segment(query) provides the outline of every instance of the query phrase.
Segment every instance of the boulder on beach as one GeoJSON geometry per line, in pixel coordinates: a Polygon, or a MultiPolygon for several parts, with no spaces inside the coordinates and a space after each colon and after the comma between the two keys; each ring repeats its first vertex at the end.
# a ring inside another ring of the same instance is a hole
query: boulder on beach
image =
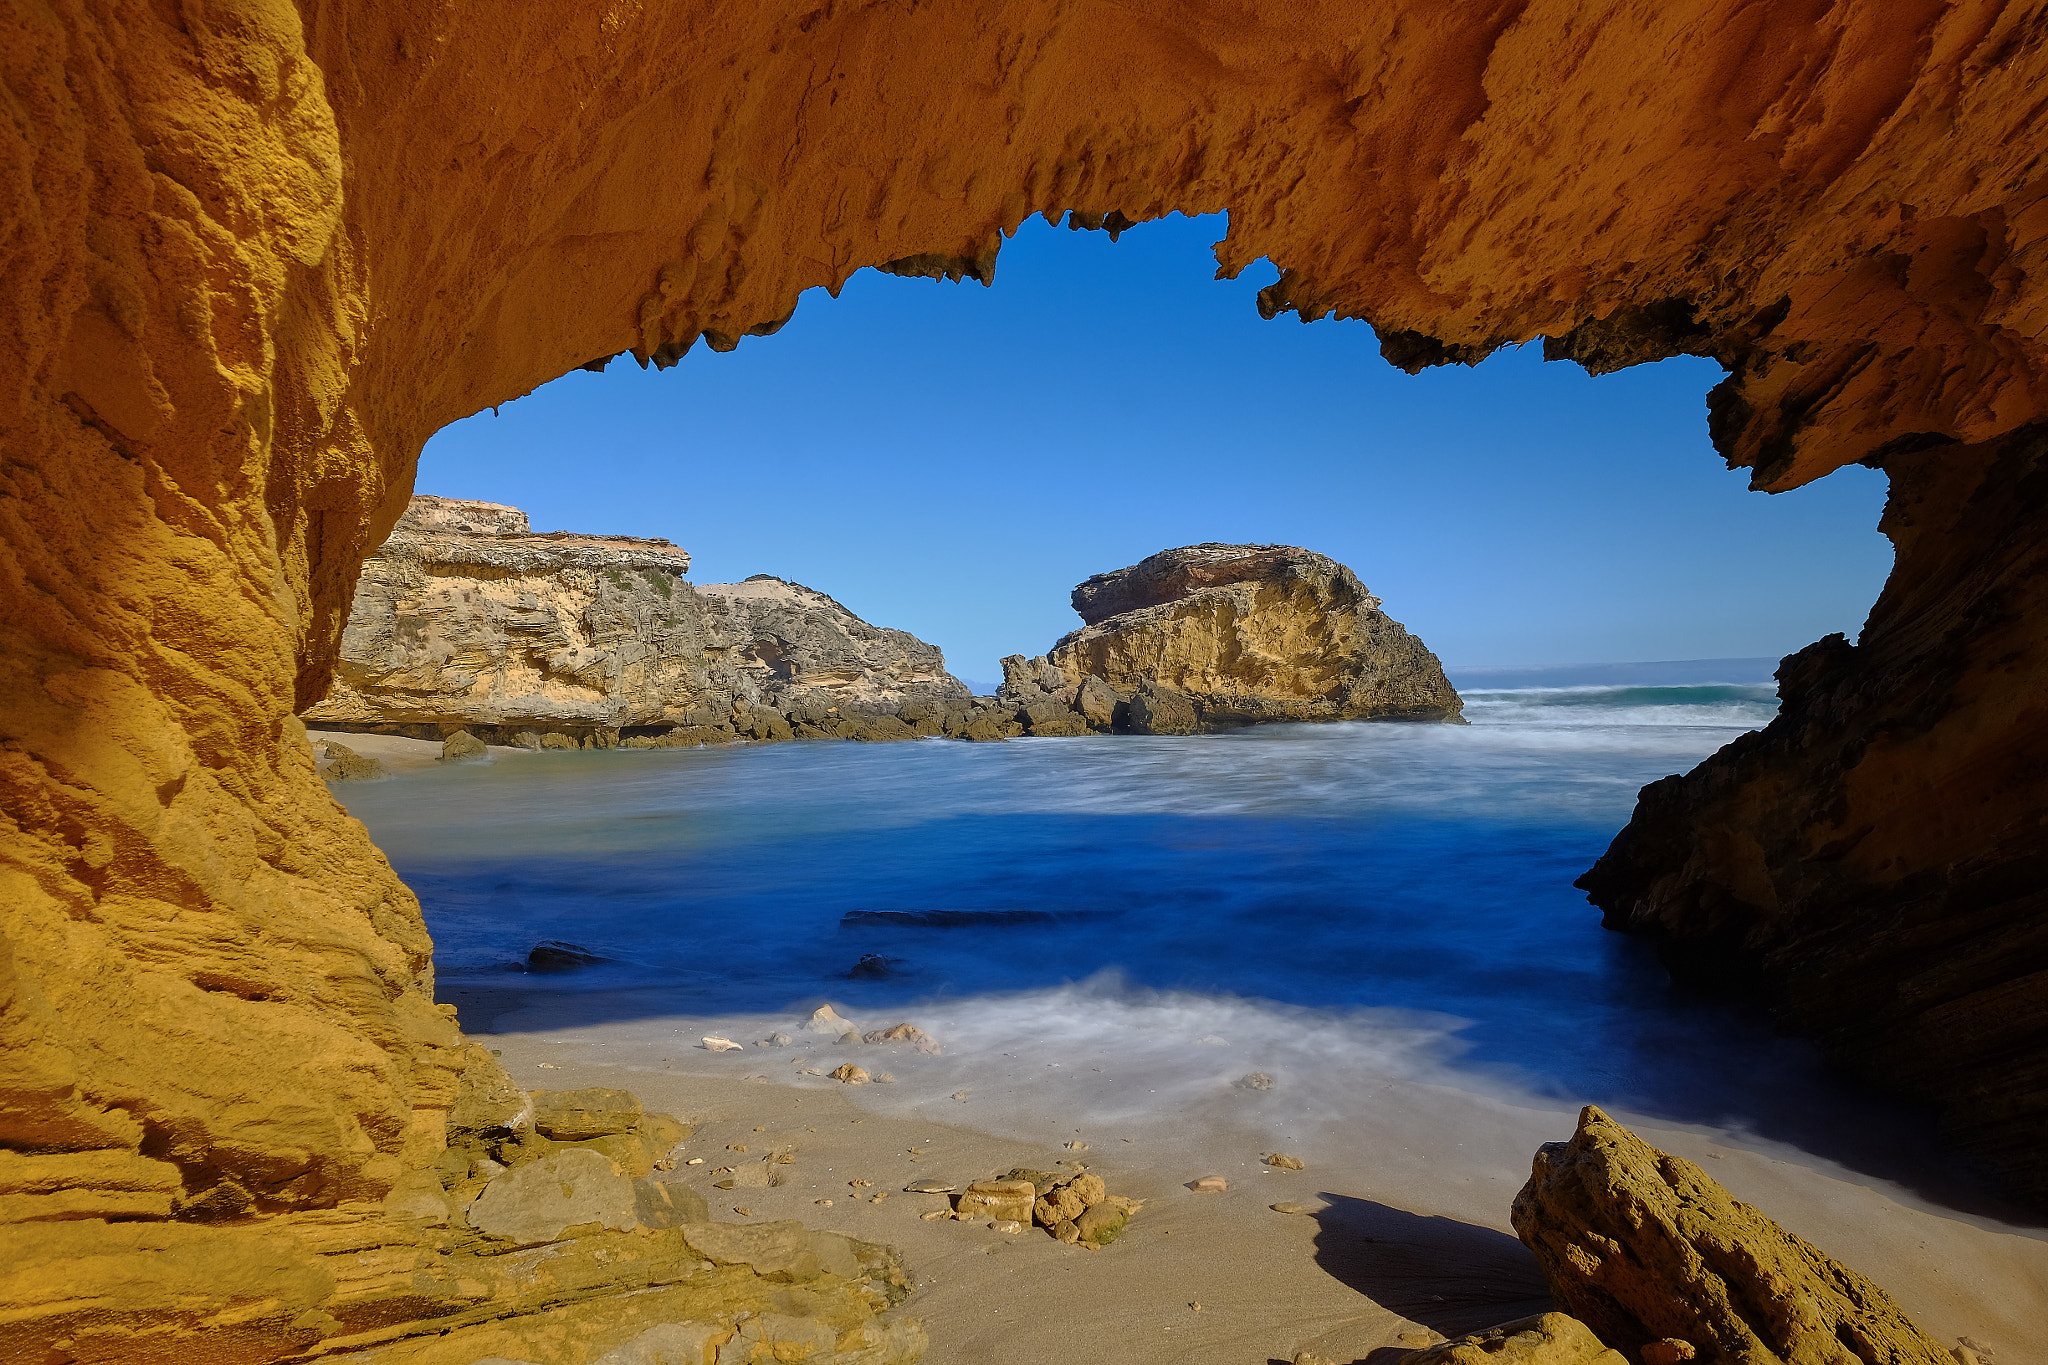
{"type": "Polygon", "coordinates": [[[1650,1345],[1672,1338],[1690,1344],[1702,1365],[1744,1365],[1768,1361],[1864,1362],[1868,1365],[1956,1365],[1953,1356],[1918,1327],[1883,1289],[1733,1197],[1695,1164],[1652,1147],[1597,1108],[1587,1105],[1569,1142],[1544,1144],[1534,1159],[1532,1177],[1513,1202],[1512,1226],[1536,1256],[1558,1305],[1584,1323],[1602,1342],[1639,1361],[1650,1345]]]}
{"type": "Polygon", "coordinates": [[[1058,642],[1039,672],[1056,671],[1066,685],[1100,679],[1089,706],[1099,713],[1105,693],[1130,701],[1132,730],[1164,734],[1277,720],[1413,719],[1458,721],[1463,704],[1426,645],[1386,614],[1349,568],[1326,556],[1295,546],[1208,544],[1166,550],[1126,568],[1093,576],[1075,588],[1071,601],[1086,625],[1058,642]]]}

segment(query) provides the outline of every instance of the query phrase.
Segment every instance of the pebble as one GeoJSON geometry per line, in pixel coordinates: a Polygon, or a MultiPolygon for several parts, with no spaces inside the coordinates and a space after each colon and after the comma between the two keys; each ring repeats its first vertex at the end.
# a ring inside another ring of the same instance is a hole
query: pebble
{"type": "Polygon", "coordinates": [[[851,1188],[868,1188],[872,1186],[873,1182],[865,1179],[856,1179],[848,1182],[851,1188]]]}
{"type": "Polygon", "coordinates": [[[936,1209],[921,1214],[920,1218],[924,1221],[933,1221],[949,1219],[953,1216],[951,1209],[936,1209]]]}
{"type": "Polygon", "coordinates": [[[1191,1301],[1188,1305],[1191,1311],[1200,1312],[1203,1310],[1203,1305],[1198,1301],[1191,1301]]]}
{"type": "Polygon", "coordinates": [[[733,1211],[737,1214],[743,1217],[749,1217],[753,1216],[752,1210],[744,1206],[734,1206],[733,1211]]]}
{"type": "Polygon", "coordinates": [[[822,1198],[815,1201],[815,1204],[822,1207],[832,1207],[835,1201],[830,1198],[822,1198]]]}
{"type": "Polygon", "coordinates": [[[1273,1211],[1284,1214],[1302,1214],[1307,1211],[1303,1205],[1293,1202],[1281,1202],[1270,1206],[1273,1211]]]}
{"type": "Polygon", "coordinates": [[[747,1144],[728,1144],[726,1150],[745,1153],[748,1149],[747,1144]]]}
{"type": "Polygon", "coordinates": [[[1220,1176],[1209,1176],[1196,1179],[1188,1183],[1187,1188],[1194,1192],[1203,1193],[1215,1193],[1224,1192],[1228,1188],[1226,1179],[1220,1176]]]}
{"type": "Polygon", "coordinates": [[[1064,1145],[1065,1149],[1080,1152],[1091,1150],[1089,1144],[1083,1141],[1077,1140],[1069,1140],[1064,1145]]]}
{"type": "Polygon", "coordinates": [[[863,1044],[864,1039],[858,1032],[848,1031],[838,1038],[838,1043],[845,1045],[852,1045],[863,1044]]]}
{"type": "Polygon", "coordinates": [[[743,1051],[742,1046],[724,1037],[708,1035],[703,1037],[702,1044],[706,1050],[716,1052],[743,1051]]]}
{"type": "Polygon", "coordinates": [[[1002,1233],[1011,1234],[1021,1233],[1024,1229],[1024,1224],[1016,1220],[1002,1220],[989,1223],[991,1229],[1002,1233]]]}
{"type": "Polygon", "coordinates": [[[704,1164],[704,1158],[690,1158],[685,1164],[691,1166],[695,1166],[704,1164]]]}
{"type": "Polygon", "coordinates": [[[955,1183],[936,1180],[921,1180],[905,1186],[905,1192],[925,1194],[950,1194],[956,1192],[959,1187],[955,1183]]]}
{"type": "Polygon", "coordinates": [[[1239,1083],[1243,1088],[1259,1091],[1270,1091],[1274,1085],[1274,1078],[1265,1072],[1254,1072],[1246,1075],[1239,1083]]]}
{"type": "Polygon", "coordinates": [[[873,1195],[869,1202],[873,1204],[878,1204],[884,1201],[888,1196],[887,1191],[881,1191],[873,1195]]]}
{"type": "Polygon", "coordinates": [[[852,1022],[840,1015],[828,1004],[819,1007],[801,1027],[807,1032],[838,1037],[855,1028],[852,1022]]]}
{"type": "Polygon", "coordinates": [[[848,1062],[830,1072],[832,1078],[848,1085],[868,1084],[871,1075],[863,1068],[848,1062]]]}
{"type": "Polygon", "coordinates": [[[1305,1169],[1305,1165],[1299,1158],[1283,1153],[1275,1152],[1265,1158],[1265,1164],[1274,1168],[1292,1171],[1300,1171],[1305,1169]]]}

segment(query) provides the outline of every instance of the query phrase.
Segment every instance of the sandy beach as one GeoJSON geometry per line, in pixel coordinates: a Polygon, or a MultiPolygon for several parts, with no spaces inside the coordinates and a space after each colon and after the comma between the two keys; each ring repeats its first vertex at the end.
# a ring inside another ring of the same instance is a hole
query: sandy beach
{"type": "MultiPolygon", "coordinates": [[[[1538,1144],[1570,1136],[1577,1106],[1481,1092],[1326,1043],[1322,1059],[1266,1041],[1192,1032],[1232,1021],[1156,1012],[1107,1034],[1099,1017],[1067,1030],[939,1009],[905,1016],[937,1037],[945,1052],[927,1057],[906,1046],[851,1045],[798,1031],[803,1013],[693,1016],[656,992],[531,992],[466,982],[443,986],[465,1024],[528,1089],[624,1088],[696,1125],[674,1177],[703,1191],[717,1220],[793,1219],[899,1247],[918,1288],[902,1311],[925,1319],[935,1361],[1003,1365],[1058,1358],[1202,1363],[1286,1361],[1305,1348],[1344,1362],[1422,1343],[1421,1331],[1452,1335],[1548,1308],[1542,1278],[1509,1227],[1508,1208],[1538,1144]],[[1101,1252],[919,1215],[946,1207],[945,1197],[904,1192],[913,1180],[967,1181],[1062,1162],[1083,1162],[1117,1193],[1146,1201],[1123,1240],[1101,1252]],[[794,1154],[777,1187],[714,1189],[714,1170],[779,1150],[794,1154]],[[894,1082],[849,1087],[819,1074],[849,1060],[894,1082]],[[1231,1078],[1277,1056],[1270,1090],[1231,1078]],[[1222,1194],[1193,1193],[1186,1182],[1220,1174],[1229,1184],[1222,1194]],[[1276,1149],[1304,1160],[1300,1173],[1262,1164],[1276,1149]],[[741,1052],[706,1051],[706,1033],[745,1044],[741,1052]],[[794,1037],[789,1047],[756,1045],[778,1029],[794,1037]]],[[[1703,1164],[1738,1197],[1885,1287],[1938,1341],[1967,1337],[1994,1348],[1996,1365],[2048,1363],[2048,1234],[1983,1212],[1965,1213],[1781,1143],[1613,1111],[1653,1144],[1703,1164]]]]}
{"type": "MultiPolygon", "coordinates": [[[[316,756],[324,756],[324,746],[330,742],[344,746],[362,757],[378,760],[392,774],[434,767],[442,761],[442,742],[416,739],[400,735],[335,731],[309,727],[308,739],[315,747],[316,756]]],[[[492,760],[504,757],[525,756],[530,752],[513,746],[487,746],[487,753],[492,760]]]]}

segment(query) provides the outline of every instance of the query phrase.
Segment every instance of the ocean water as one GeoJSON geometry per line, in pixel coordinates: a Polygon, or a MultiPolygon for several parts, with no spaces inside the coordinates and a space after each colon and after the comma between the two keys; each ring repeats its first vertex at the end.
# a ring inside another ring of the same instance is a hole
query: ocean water
{"type": "Polygon", "coordinates": [[[829,1001],[858,1020],[934,1020],[952,1040],[993,1052],[1054,1040],[1067,1056],[1107,1039],[1181,1056],[1223,1043],[1186,1081],[1206,1085],[1252,1067],[1419,1080],[1543,1102],[1591,1102],[1787,1143],[1902,1180],[1926,1159],[1919,1122],[1830,1078],[1806,1048],[1737,1008],[1677,990],[1644,944],[1605,930],[1573,883],[1627,820],[1640,786],[1693,764],[1775,713],[1774,687],[1759,679],[1492,686],[1484,673],[1463,677],[1469,726],[1369,723],[1263,726],[1214,736],[1024,739],[1001,744],[813,742],[710,750],[539,753],[338,789],[424,903],[444,988],[517,985],[606,1021],[667,1015],[758,1028],[829,1001]],[[529,948],[541,939],[569,940],[611,960],[570,974],[516,974],[529,948]]]}

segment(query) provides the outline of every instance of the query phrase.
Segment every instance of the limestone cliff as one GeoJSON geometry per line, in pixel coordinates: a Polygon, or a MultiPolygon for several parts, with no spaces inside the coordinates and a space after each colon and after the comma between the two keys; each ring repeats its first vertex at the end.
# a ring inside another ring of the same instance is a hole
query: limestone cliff
{"type": "Polygon", "coordinates": [[[524,512],[498,505],[416,495],[391,536],[370,557],[358,584],[333,688],[303,719],[322,726],[464,728],[502,742],[537,742],[547,734],[582,740],[598,732],[723,724],[736,708],[816,706],[896,710],[906,703],[965,698],[969,690],[946,672],[941,651],[902,631],[875,628],[821,593],[763,575],[739,584],[692,585],[684,579],[690,557],[666,541],[530,531],[524,512]]]}
{"type": "Polygon", "coordinates": [[[1189,728],[1237,725],[1274,720],[1457,719],[1463,707],[1434,654],[1390,617],[1347,566],[1296,546],[1207,544],[1163,551],[1125,569],[1093,576],[1073,590],[1072,603],[1087,625],[1059,641],[1048,657],[1068,679],[1098,677],[1125,697],[1162,691],[1184,696],[1192,710],[1189,728]]]}
{"type": "Polygon", "coordinates": [[[1645,787],[1630,825],[1580,882],[1612,927],[1651,936],[1676,976],[1766,998],[1787,1022],[1816,1037],[1835,1059],[1887,1088],[1942,1105],[1945,1135],[2040,1203],[2048,1203],[2048,705],[2040,680],[2048,673],[2048,426],[2038,425],[1994,442],[1888,456],[1892,492],[1882,525],[1897,549],[1896,567],[1855,645],[1836,635],[1786,659],[1778,672],[1781,712],[1764,730],[1740,738],[1691,772],[1645,787]]]}
{"type": "MultiPolygon", "coordinates": [[[[0,1142],[83,1208],[176,1223],[160,1243],[204,1244],[214,1211],[334,1210],[434,1161],[464,1055],[455,1023],[433,1005],[430,948],[413,897],[320,784],[293,715],[328,694],[360,566],[404,512],[421,443],[443,424],[622,351],[657,365],[783,326],[805,288],[836,288],[860,267],[989,281],[1003,234],[1034,212],[1112,231],[1177,210],[1231,212],[1219,267],[1279,264],[1264,309],[1370,319],[1396,365],[1466,362],[1516,340],[1601,371],[1677,353],[1713,356],[1730,371],[1707,416],[1717,448],[1776,490],[1870,457],[1933,488],[1979,481],[1956,515],[1931,517],[1904,596],[1956,586],[1947,649],[1891,675],[1927,701],[1913,723],[1968,737],[1990,766],[1952,766],[1899,730],[1885,782],[1856,787],[1862,820],[1909,831],[1911,859],[1860,866],[1883,924],[1926,867],[1985,889],[1993,942],[2032,932],[1990,888],[2027,885],[2048,834],[2016,823],[1993,845],[1968,824],[1977,805],[2041,809],[2042,765],[2015,775],[1999,759],[2030,744],[2048,664],[1996,645],[2021,623],[1967,588],[2010,553],[1988,530],[2041,505],[1999,441],[2048,414],[2048,180],[2035,174],[2048,55],[2039,8],[2021,3],[1852,0],[1798,7],[1706,0],[1628,7],[1564,0],[1509,4],[1032,0],[913,6],[545,3],[417,8],[376,0],[202,0],[172,8],[55,0],[9,7],[0,30],[0,357],[0,1142]]],[[[1826,807],[1758,801],[1720,844],[1749,887],[1832,847],[1826,807]]],[[[1833,754],[1865,751],[1853,715],[1819,706],[1769,785],[1825,788],[1833,754]]],[[[147,1237],[133,1225],[83,1219],[64,1228],[79,1264],[147,1237]]],[[[133,1260],[130,1299],[96,1301],[104,1320],[177,1278],[164,1261],[133,1260]]],[[[2047,985],[2015,977],[1996,1009],[2037,1018],[2047,985]]],[[[189,1324],[228,1298],[218,1279],[177,1301],[189,1324]]],[[[1666,876],[1683,846],[1647,840],[1639,867],[1666,876]]],[[[1825,988],[1832,968],[1792,957],[1785,980],[1825,988]]],[[[2048,1054],[2013,1040],[2031,1075],[2048,1054]]]]}

